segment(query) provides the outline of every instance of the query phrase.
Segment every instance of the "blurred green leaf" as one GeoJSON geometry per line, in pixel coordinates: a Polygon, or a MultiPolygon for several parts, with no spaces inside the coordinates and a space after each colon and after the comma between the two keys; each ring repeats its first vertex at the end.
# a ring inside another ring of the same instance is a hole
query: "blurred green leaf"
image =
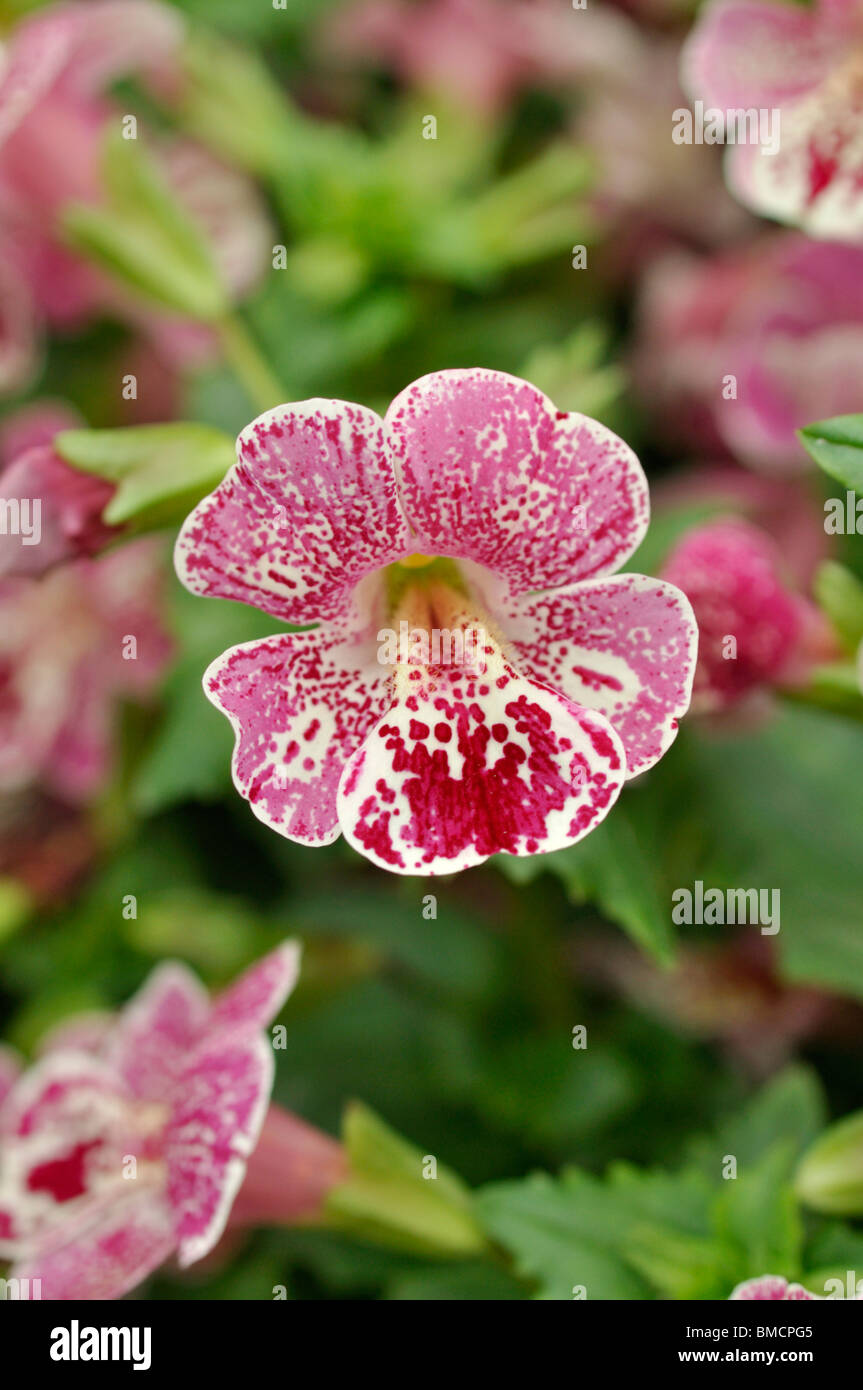
{"type": "Polygon", "coordinates": [[[367,1107],[355,1102],[346,1111],[343,1138],[351,1169],[349,1178],[330,1192],[326,1202],[327,1215],[340,1228],[403,1249],[436,1255],[474,1255],[484,1250],[483,1236],[472,1214],[470,1193],[464,1183],[435,1159],[402,1139],[367,1107]]]}
{"type": "Polygon", "coordinates": [[[229,303],[205,237],[181,206],[139,139],[125,139],[121,130],[114,125],[106,138],[103,166],[108,202],[101,206],[79,203],[67,204],[62,218],[68,241],[127,288],[175,312],[207,323],[217,320],[227,312],[229,303]]]}
{"type": "Polygon", "coordinates": [[[814,595],[819,605],[830,620],[837,634],[848,651],[854,655],[863,639],[863,582],[847,568],[834,561],[827,561],[820,566],[814,581],[814,595]]]}
{"type": "Polygon", "coordinates": [[[120,429],[66,430],[56,435],[55,446],[63,459],[80,470],[97,475],[117,485],[115,494],[104,509],[103,518],[110,525],[132,524],[135,529],[148,529],[182,520],[201,498],[217,486],[235,460],[234,440],[211,426],[194,423],[140,425],[120,429]]]}

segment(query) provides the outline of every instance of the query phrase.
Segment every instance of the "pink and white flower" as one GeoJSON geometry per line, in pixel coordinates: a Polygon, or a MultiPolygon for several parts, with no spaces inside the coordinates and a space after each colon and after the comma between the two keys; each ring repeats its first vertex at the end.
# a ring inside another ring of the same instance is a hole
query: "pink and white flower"
{"type": "Polygon", "coordinates": [[[663,565],[662,576],[682,589],[692,604],[701,634],[692,705],[707,710],[728,708],[759,688],[800,678],[826,639],[824,621],[816,608],[785,583],[781,555],[772,539],[753,525],[736,521],[718,521],[693,529],[683,537],[663,565]]]}
{"type": "Polygon", "coordinates": [[[120,1015],[61,1029],[36,1063],[16,1078],[14,1057],[0,1052],[0,1256],[13,1260],[13,1277],[42,1280],[42,1298],[97,1300],[120,1297],[175,1253],[183,1268],[203,1258],[221,1238],[248,1173],[249,1190],[241,1220],[301,1218],[315,1211],[327,1189],[345,1175],[340,1146],[284,1112],[274,1111],[273,1125],[265,1125],[274,1073],[273,1049],[264,1032],[294,987],[299,967],[299,948],[288,942],[257,963],[212,1003],[194,975],[177,962],[160,965],[120,1015]],[[251,1172],[259,1146],[263,1156],[260,1181],[251,1172]],[[281,1170],[281,1194],[273,1180],[281,1170]]]}
{"type": "Polygon", "coordinates": [[[683,81],[692,98],[725,112],[761,110],[779,113],[779,148],[771,154],[755,143],[728,146],[726,168],[730,187],[743,203],[761,214],[801,226],[809,235],[855,241],[863,240],[863,5],[860,0],[818,0],[813,8],[776,0],[714,0],[703,9],[685,48],[682,63],[683,81]]]}
{"type": "Polygon", "coordinates": [[[116,700],[123,697],[141,700],[151,694],[164,670],[172,648],[160,614],[163,579],[159,545],[145,539],[124,546],[97,560],[82,559],[56,568],[39,579],[7,579],[0,583],[0,793],[40,786],[71,802],[84,801],[98,789],[110,768],[116,700]]]}
{"type": "Polygon", "coordinates": [[[765,1275],[739,1283],[729,1296],[729,1300],[791,1301],[798,1300],[816,1300],[820,1297],[810,1292],[798,1283],[790,1283],[782,1276],[765,1275]]]}
{"type": "Polygon", "coordinates": [[[614,573],[636,549],[648,526],[648,486],[634,453],[605,427],[582,415],[560,412],[531,384],[499,372],[474,369],[437,372],[420,379],[396,397],[383,420],[365,407],[321,398],[276,408],[257,419],[239,435],[237,464],[186,521],[178,540],[175,563],[182,581],[195,593],[250,602],[286,623],[322,623],[318,630],[243,644],[215,660],[204,676],[205,692],[235,727],[234,781],[260,820],[287,837],[311,845],[329,844],[341,835],[386,870],[415,874],[444,873],[475,865],[499,851],[523,856],[574,844],[606,816],[626,780],[652,766],[670,745],[689,702],[696,646],[695,620],[683,594],[664,581],[614,573]],[[403,623],[419,633],[483,634],[481,664],[382,656],[381,637],[403,623]]]}

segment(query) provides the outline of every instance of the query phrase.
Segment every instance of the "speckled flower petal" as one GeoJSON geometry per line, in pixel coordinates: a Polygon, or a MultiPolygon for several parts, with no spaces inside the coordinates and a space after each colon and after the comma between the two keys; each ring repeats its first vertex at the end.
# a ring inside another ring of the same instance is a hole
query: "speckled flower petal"
{"type": "Polygon", "coordinates": [[[699,636],[694,615],[685,594],[668,583],[633,573],[592,581],[519,601],[506,624],[514,663],[524,673],[560,691],[577,704],[597,711],[608,719],[623,742],[629,778],[647,769],[661,757],[676,737],[678,722],[689,706],[699,636]]]}
{"type": "Polygon", "coordinates": [[[64,1222],[95,1195],[117,1187],[122,1181],[121,1157],[134,1137],[126,1120],[119,1079],[109,1066],[87,1054],[53,1053],[29,1069],[7,1095],[2,1114],[2,1141],[0,1145],[0,1257],[17,1255],[22,1247],[64,1222]]]}
{"type": "Polygon", "coordinates": [[[93,1205],[49,1234],[12,1269],[12,1277],[41,1281],[42,1300],[71,1301],[98,1301],[119,1299],[163,1263],[177,1247],[169,1211],[156,1192],[145,1190],[124,1192],[111,1201],[93,1205]]]}
{"type": "Polygon", "coordinates": [[[292,840],[315,845],[331,843],[340,835],[336,806],[336,791],[344,766],[390,703],[388,670],[377,663],[373,645],[315,633],[282,635],[237,646],[220,656],[205,673],[204,688],[211,701],[227,715],[237,735],[232,767],[236,787],[264,823],[292,840]]]}
{"type": "Polygon", "coordinates": [[[845,38],[841,25],[824,25],[822,15],[814,9],[774,0],[722,0],[704,7],[682,53],[682,83],[691,98],[721,109],[769,108],[799,99],[827,77],[841,53],[845,38]]]}
{"type": "Polygon", "coordinates": [[[165,962],[153,971],[137,994],[126,1006],[119,1017],[110,1045],[109,1059],[137,1099],[164,1101],[168,1089],[184,1066],[189,1052],[200,1040],[207,1022],[210,1007],[207,993],[194,974],[179,962],[165,962]]]}
{"type": "Polygon", "coordinates": [[[208,1031],[215,1029],[264,1029],[278,1013],[295,986],[299,974],[301,949],[297,942],[286,942],[253,965],[232,985],[218,996],[213,1004],[208,1023],[208,1031]]]}
{"type": "Polygon", "coordinates": [[[168,1169],[167,1193],[179,1242],[179,1262],[184,1267],[203,1257],[212,1248],[223,1231],[246,1170],[246,1162],[259,1137],[271,1091],[274,1071],[273,1049],[261,1035],[233,1036],[229,1038],[215,1037],[196,1053],[184,1073],[182,1091],[165,1132],[164,1151],[168,1169]]]}
{"type": "Polygon", "coordinates": [[[863,73],[854,68],[840,69],[820,87],[782,113],[779,149],[770,155],[754,145],[741,145],[727,151],[728,180],[734,194],[756,212],[800,227],[811,236],[858,242],[863,236],[863,73]]]}
{"type": "Polygon", "coordinates": [[[420,378],[394,400],[386,417],[404,508],[418,538],[416,550],[472,560],[503,576],[513,593],[545,588],[616,570],[637,547],[647,528],[649,513],[647,485],[640,464],[628,446],[604,426],[580,414],[560,412],[535,386],[507,374],[481,369],[443,371],[420,378]]]}
{"type": "Polygon", "coordinates": [[[602,821],[620,791],[626,772],[622,743],[605,719],[570,702],[566,697],[521,676],[498,656],[481,676],[460,667],[415,668],[403,674],[403,692],[347,766],[339,790],[339,814],[345,836],[358,851],[390,871],[422,875],[447,873],[473,866],[500,851],[516,855],[546,852],[575,842],[602,821]]]}
{"type": "Polygon", "coordinates": [[[753,1300],[776,1301],[799,1300],[817,1300],[818,1296],[810,1292],[798,1284],[790,1283],[781,1276],[764,1275],[738,1284],[729,1296],[729,1300],[753,1300]]]}
{"type": "Polygon", "coordinates": [[[285,622],[301,623],[346,617],[352,610],[352,591],[364,576],[414,549],[399,503],[394,475],[380,417],[362,406],[336,401],[316,399],[272,409],[249,425],[238,438],[238,461],[214,493],[199,504],[184,524],[177,543],[176,564],[181,581],[195,593],[249,602],[285,622]]]}

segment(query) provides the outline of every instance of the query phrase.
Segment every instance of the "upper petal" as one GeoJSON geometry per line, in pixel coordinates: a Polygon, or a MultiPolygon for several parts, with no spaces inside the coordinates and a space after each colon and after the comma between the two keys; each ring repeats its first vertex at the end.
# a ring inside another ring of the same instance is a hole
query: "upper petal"
{"type": "Polygon", "coordinates": [[[266,1027],[279,1012],[296,984],[299,972],[301,949],[298,943],[288,941],[255,963],[231,986],[218,996],[213,1004],[208,1026],[228,1029],[247,1028],[260,1029],[266,1027]]]}
{"type": "Polygon", "coordinates": [[[204,674],[204,689],[210,700],[228,716],[237,736],[232,766],[235,785],[260,820],[288,838],[313,845],[331,843],[340,835],[335,794],[345,764],[391,701],[386,669],[375,661],[373,647],[363,642],[315,632],[305,634],[288,634],[236,646],[217,659],[204,674]]]}
{"type": "Polygon", "coordinates": [[[825,25],[821,15],[811,9],[790,3],[774,3],[770,0],[717,0],[702,10],[682,52],[682,83],[689,95],[719,109],[778,106],[800,98],[825,78],[841,54],[845,39],[841,27],[825,25]]]}
{"type": "Polygon", "coordinates": [[[671,584],[633,573],[591,581],[521,601],[515,606],[507,625],[515,665],[527,674],[563,692],[571,701],[604,714],[621,738],[625,752],[628,778],[654,765],[676,737],[678,722],[689,706],[697,652],[698,628],[687,596],[671,584]]]}
{"type": "Polygon", "coordinates": [[[134,997],[121,1012],[109,1048],[110,1060],[137,1097],[161,1101],[184,1065],[189,1052],[202,1038],[209,1014],[209,1000],[205,989],[194,974],[179,962],[165,962],[154,970],[134,997]]]}
{"type": "Polygon", "coordinates": [[[502,576],[514,593],[543,588],[617,569],[635,549],[647,529],[649,510],[647,485],[638,460],[626,444],[605,427],[583,415],[558,411],[538,389],[514,376],[484,369],[435,372],[413,383],[393,401],[386,417],[404,508],[417,537],[415,549],[476,561],[502,576]]]}
{"type": "Polygon", "coordinates": [[[278,407],[257,418],[238,437],[238,460],[219,487],[198,505],[185,522],[178,539],[175,560],[180,579],[193,592],[248,602],[287,622],[302,623],[344,616],[350,611],[353,591],[364,576],[412,550],[409,531],[398,501],[395,478],[380,417],[364,407],[334,400],[315,399],[278,407]]]}
{"type": "Polygon", "coordinates": [[[453,872],[482,862],[493,853],[534,854],[572,844],[601,822],[619,793],[626,771],[623,746],[607,720],[572,703],[564,696],[520,675],[500,658],[481,677],[459,667],[412,668],[401,697],[383,717],[345,769],[339,790],[339,816],[345,836],[354,847],[386,870],[423,875],[453,872]]]}
{"type": "Polygon", "coordinates": [[[167,1192],[179,1241],[179,1262],[183,1267],[203,1257],[216,1243],[226,1224],[234,1198],[245,1176],[246,1162],[257,1141],[269,1102],[274,1070],[272,1047],[261,1035],[235,1036],[226,1039],[217,1035],[195,1054],[184,1073],[182,1088],[165,1133],[165,1157],[168,1167],[167,1192]]]}

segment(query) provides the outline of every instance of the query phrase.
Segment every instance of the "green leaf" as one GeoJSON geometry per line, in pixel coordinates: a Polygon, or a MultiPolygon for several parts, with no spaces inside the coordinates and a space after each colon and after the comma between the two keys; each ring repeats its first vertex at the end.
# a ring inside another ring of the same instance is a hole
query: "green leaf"
{"type": "Polygon", "coordinates": [[[805,1065],[795,1065],[787,1068],[763,1087],[743,1108],[719,1126],[715,1135],[708,1140],[698,1139],[691,1150],[709,1176],[719,1175],[725,1154],[733,1154],[741,1167],[753,1167],[779,1146],[788,1151],[786,1178],[790,1175],[793,1162],[822,1130],[826,1120],[826,1106],[821,1085],[815,1073],[805,1065]]]}
{"type": "Polygon", "coordinates": [[[60,455],[74,467],[116,483],[116,492],[104,510],[103,519],[110,525],[134,524],[135,529],[148,529],[182,520],[201,498],[217,486],[235,459],[233,439],[211,426],[192,423],[135,426],[121,429],[68,430],[56,435],[55,446],[60,455]]]}
{"type": "Polygon", "coordinates": [[[779,1143],[753,1167],[738,1163],[737,1176],[723,1181],[714,1209],[715,1228],[724,1242],[734,1249],[739,1268],[735,1270],[735,1282],[770,1271],[779,1271],[787,1278],[799,1275],[803,1238],[803,1230],[797,1202],[788,1178],[792,1149],[791,1144],[779,1143]]]}
{"type": "MultiPolygon", "coordinates": [[[[758,730],[688,741],[689,767],[689,803],[682,787],[678,816],[697,826],[704,842],[700,859],[680,860],[678,884],[700,878],[710,885],[754,886],[781,891],[781,926],[775,938],[785,978],[824,986],[845,994],[863,995],[863,934],[860,930],[860,905],[863,882],[859,848],[860,775],[863,735],[859,726],[823,712],[795,707],[787,708],[758,730]]],[[[666,821],[663,834],[671,841],[684,830],[666,821]]]]}
{"type": "Polygon", "coordinates": [[[670,900],[653,839],[659,827],[643,801],[644,788],[629,791],[629,804],[618,803],[606,820],[581,843],[533,861],[517,861],[501,855],[496,861],[499,868],[516,882],[524,882],[546,870],[561,878],[572,901],[595,903],[609,919],[621,925],[636,942],[662,965],[670,964],[674,956],[674,934],[672,930],[670,900]]]}
{"type": "Polygon", "coordinates": [[[815,461],[825,472],[851,489],[863,493],[863,413],[835,417],[827,421],[815,423],[805,427],[798,432],[801,442],[815,461]]]}
{"type": "Polygon", "coordinates": [[[479,1218],[490,1235],[513,1254],[517,1273],[538,1285],[538,1296],[544,1299],[571,1300],[578,1285],[585,1287],[587,1299],[643,1299],[649,1294],[646,1284],[627,1264],[615,1248],[621,1222],[628,1223],[631,1213],[618,1211],[599,1181],[579,1173],[557,1180],[539,1172],[523,1180],[492,1185],[481,1190],[476,1198],[479,1218]]]}
{"type": "Polygon", "coordinates": [[[426,1177],[430,1157],[397,1135],[365,1106],[355,1101],[346,1111],[342,1137],[352,1169],[348,1180],[331,1191],[325,1204],[328,1217],[340,1229],[401,1249],[439,1256],[468,1256],[482,1253],[486,1243],[472,1211],[470,1191],[458,1177],[442,1165],[437,1165],[435,1175],[426,1177]]]}
{"type": "Polygon", "coordinates": [[[388,1287],[385,1296],[392,1301],[510,1301],[524,1299],[525,1289],[514,1277],[490,1262],[466,1261],[455,1265],[435,1266],[397,1277],[388,1287]]]}
{"type": "Polygon", "coordinates": [[[834,561],[827,561],[820,566],[814,581],[814,595],[819,605],[830,620],[837,634],[848,652],[855,653],[863,639],[863,582],[844,566],[834,561]]]}
{"type": "Polygon", "coordinates": [[[829,1214],[856,1216],[863,1215],[863,1110],[831,1126],[813,1145],[804,1156],[796,1175],[796,1190],[802,1201],[815,1210],[829,1214]]]}

